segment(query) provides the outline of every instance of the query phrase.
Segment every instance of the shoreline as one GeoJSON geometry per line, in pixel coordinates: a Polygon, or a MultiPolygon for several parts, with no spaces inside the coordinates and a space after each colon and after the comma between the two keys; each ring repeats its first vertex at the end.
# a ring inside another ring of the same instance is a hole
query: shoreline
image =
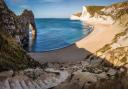
{"type": "Polygon", "coordinates": [[[88,27],[84,28],[89,31],[86,33],[87,34],[83,36],[79,39],[77,41],[65,46],[56,48],[54,49],[52,49],[44,51],[31,51],[33,52],[29,51],[27,52],[30,53],[40,53],[51,52],[56,50],[60,50],[71,46],[76,44],[76,42],[78,42],[86,37],[92,32],[93,32],[94,28],[92,25],[87,24],[88,27]]]}
{"type": "Polygon", "coordinates": [[[94,54],[94,53],[105,45],[112,42],[112,40],[116,34],[122,32],[123,30],[123,28],[119,27],[121,26],[106,24],[102,24],[92,23],[88,23],[94,27],[93,31],[87,36],[80,40],[75,43],[74,44],[64,48],[55,50],[53,51],[46,52],[40,53],[33,53],[35,52],[28,53],[29,55],[37,61],[41,62],[39,63],[50,62],[63,62],[61,63],[65,62],[67,63],[70,62],[77,62],[85,60],[86,57],[90,54],[94,54]]]}

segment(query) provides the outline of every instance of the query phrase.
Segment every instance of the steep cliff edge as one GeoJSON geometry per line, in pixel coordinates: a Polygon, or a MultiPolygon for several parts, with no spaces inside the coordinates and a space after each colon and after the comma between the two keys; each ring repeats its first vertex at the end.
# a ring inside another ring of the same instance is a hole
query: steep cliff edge
{"type": "MultiPolygon", "coordinates": [[[[121,17],[127,13],[128,11],[128,2],[119,2],[121,3],[116,3],[109,6],[83,6],[83,8],[81,16],[77,16],[77,20],[79,17],[79,20],[84,21],[94,22],[98,23],[109,24],[113,24],[115,23],[121,19],[121,17]]],[[[123,20],[120,20],[121,21],[123,20]]]]}
{"type": "Polygon", "coordinates": [[[34,67],[39,65],[39,63],[34,61],[34,60],[30,58],[18,43],[22,45],[24,47],[26,45],[28,45],[29,29],[29,24],[32,24],[34,26],[34,30],[36,28],[35,25],[34,21],[34,17],[31,11],[29,11],[25,10],[23,14],[20,16],[16,16],[7,6],[4,1],[5,0],[0,0],[0,71],[9,70],[11,69],[16,70],[22,69],[30,67],[34,67]]]}

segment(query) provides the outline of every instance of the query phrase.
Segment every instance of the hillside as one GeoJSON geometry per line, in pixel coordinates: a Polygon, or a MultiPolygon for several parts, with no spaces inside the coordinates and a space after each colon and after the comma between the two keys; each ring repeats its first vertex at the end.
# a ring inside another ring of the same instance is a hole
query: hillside
{"type": "MultiPolygon", "coordinates": [[[[128,11],[128,2],[120,2],[122,3],[117,3],[106,7],[99,12],[97,13],[101,15],[111,16],[114,20],[118,20],[123,21],[119,19],[123,19],[121,18],[125,15],[127,15],[128,11]]],[[[124,22],[126,21],[124,20],[123,20],[124,22]]],[[[125,24],[127,24],[126,22],[125,24]]]]}
{"type": "Polygon", "coordinates": [[[4,32],[0,31],[0,71],[11,70],[18,70],[27,68],[31,67],[29,68],[33,68],[40,65],[39,64],[39,63],[34,61],[33,59],[29,57],[25,51],[21,48],[11,36],[4,32]]]}
{"type": "Polygon", "coordinates": [[[96,13],[100,12],[104,7],[105,9],[105,6],[86,6],[87,10],[91,15],[93,17],[95,14],[96,13]]]}

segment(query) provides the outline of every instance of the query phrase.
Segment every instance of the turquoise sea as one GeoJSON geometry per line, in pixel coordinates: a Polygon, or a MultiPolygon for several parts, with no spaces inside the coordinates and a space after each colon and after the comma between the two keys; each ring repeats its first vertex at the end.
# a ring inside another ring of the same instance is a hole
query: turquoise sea
{"type": "Polygon", "coordinates": [[[90,33],[91,29],[88,28],[88,30],[84,25],[83,27],[83,23],[79,21],[67,19],[57,19],[50,18],[46,19],[36,19],[35,22],[36,20],[37,32],[37,38],[36,36],[35,40],[32,45],[29,49],[29,51],[34,52],[42,52],[49,51],[62,48],[72,45],[72,44],[86,36],[90,33]]]}

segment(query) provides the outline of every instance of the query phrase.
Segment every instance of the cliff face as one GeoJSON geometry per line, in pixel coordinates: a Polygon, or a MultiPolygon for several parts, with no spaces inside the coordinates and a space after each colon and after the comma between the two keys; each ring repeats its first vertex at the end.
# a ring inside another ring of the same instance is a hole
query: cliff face
{"type": "MultiPolygon", "coordinates": [[[[123,19],[121,18],[124,14],[126,17],[128,10],[128,2],[120,2],[122,3],[118,3],[108,6],[86,6],[86,7],[84,6],[82,11],[82,15],[80,17],[79,15],[79,20],[85,21],[89,21],[98,23],[109,24],[113,24],[117,22],[121,22],[122,23],[120,19],[123,19]]],[[[126,22],[125,20],[123,21],[126,22]]],[[[128,23],[124,23],[126,24],[128,23]]]]}
{"type": "Polygon", "coordinates": [[[5,0],[0,0],[0,71],[2,71],[12,69],[16,70],[21,69],[23,69],[29,67],[33,67],[38,65],[38,63],[36,62],[28,56],[24,50],[18,44],[18,43],[22,45],[24,48],[27,44],[28,46],[29,29],[29,24],[31,24],[35,30],[35,28],[34,17],[31,11],[29,11],[25,10],[23,14],[20,16],[16,16],[6,5],[4,1],[5,0]]]}
{"type": "Polygon", "coordinates": [[[83,9],[81,17],[80,15],[81,20],[84,20],[82,21],[87,20],[95,15],[95,13],[99,11],[103,8],[105,7],[103,6],[87,6],[85,7],[84,5],[83,9]]]}
{"type": "Polygon", "coordinates": [[[89,21],[98,23],[109,24],[113,24],[114,22],[113,18],[110,16],[103,15],[99,14],[100,12],[104,7],[102,6],[86,6],[88,7],[84,7],[82,16],[80,17],[82,21],[89,21]]]}
{"type": "Polygon", "coordinates": [[[118,34],[117,34],[113,40],[113,42],[104,46],[104,47],[97,51],[97,56],[101,57],[101,58],[105,59],[111,63],[115,66],[123,66],[127,64],[128,64],[128,28],[127,26],[125,31],[118,34]]]}
{"type": "Polygon", "coordinates": [[[123,66],[127,64],[128,64],[128,53],[127,55],[128,51],[128,19],[127,21],[128,15],[128,2],[126,2],[122,3],[114,4],[109,7],[107,7],[102,10],[102,14],[111,16],[115,21],[115,23],[119,24],[122,28],[126,29],[126,30],[120,33],[115,35],[115,37],[111,43],[110,44],[106,44],[104,47],[97,51],[97,56],[99,56],[105,59],[111,63],[115,66],[123,66]]]}
{"type": "Polygon", "coordinates": [[[0,3],[1,8],[0,6],[1,11],[0,14],[1,15],[0,18],[1,22],[2,20],[1,25],[1,29],[6,32],[10,34],[12,37],[16,39],[17,43],[19,43],[22,47],[26,49],[27,47],[28,49],[29,42],[28,44],[29,40],[29,25],[31,24],[33,28],[32,31],[33,29],[33,39],[35,38],[36,28],[35,22],[34,20],[34,16],[32,12],[33,11],[23,10],[25,11],[21,14],[23,15],[17,16],[10,10],[8,8],[4,2],[5,1],[1,0],[0,2],[1,4],[0,3]]]}

